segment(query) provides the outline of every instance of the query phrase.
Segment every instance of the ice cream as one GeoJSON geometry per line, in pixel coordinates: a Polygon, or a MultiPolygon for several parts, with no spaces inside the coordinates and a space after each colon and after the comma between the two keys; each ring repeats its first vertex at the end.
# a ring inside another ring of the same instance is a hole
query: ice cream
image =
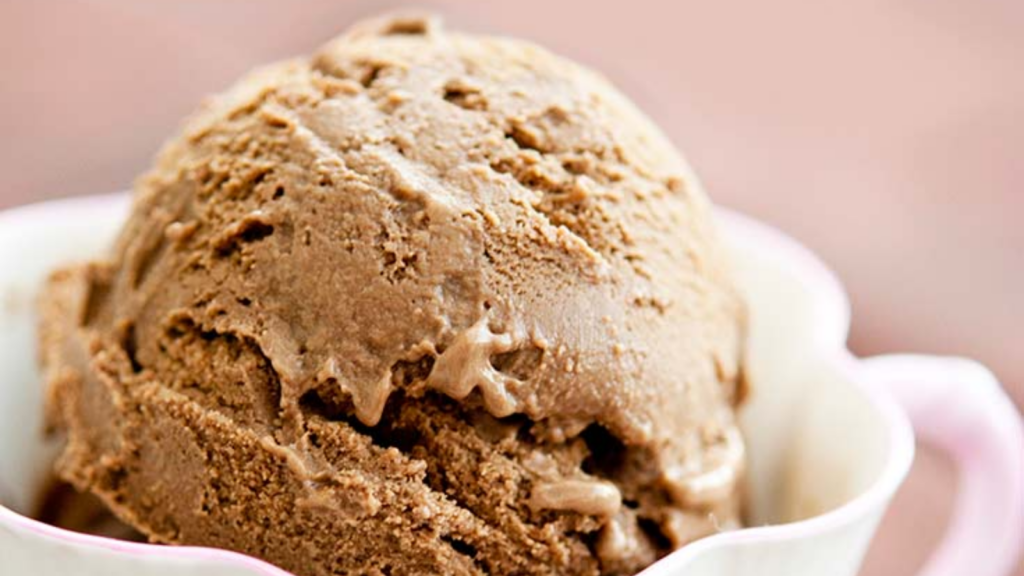
{"type": "Polygon", "coordinates": [[[34,514],[35,518],[45,523],[72,531],[130,541],[145,541],[145,537],[134,529],[120,521],[98,497],[88,492],[79,492],[67,483],[51,479],[43,485],[34,514]]]}
{"type": "Polygon", "coordinates": [[[56,469],[63,478],[100,497],[120,518],[156,542],[224,547],[263,558],[297,574],[631,574],[687,542],[737,524],[744,446],[735,424],[735,407],[741,398],[744,308],[731,282],[704,193],[682,159],[652,123],[600,76],[523,42],[447,33],[427,17],[389,17],[361,23],[311,56],[261,69],[203,107],[162,151],[152,170],[137,182],[132,213],[108,258],[56,271],[42,299],[41,347],[52,429],[67,439],[56,469]]]}

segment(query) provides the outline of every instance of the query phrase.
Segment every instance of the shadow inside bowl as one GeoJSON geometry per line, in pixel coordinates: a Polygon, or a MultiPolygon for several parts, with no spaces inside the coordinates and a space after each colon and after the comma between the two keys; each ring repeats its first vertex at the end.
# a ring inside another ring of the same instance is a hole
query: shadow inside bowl
{"type": "Polygon", "coordinates": [[[30,517],[56,527],[81,533],[134,542],[146,542],[148,538],[116,517],[100,499],[89,493],[80,491],[70,484],[54,477],[42,486],[35,509],[30,517]]]}

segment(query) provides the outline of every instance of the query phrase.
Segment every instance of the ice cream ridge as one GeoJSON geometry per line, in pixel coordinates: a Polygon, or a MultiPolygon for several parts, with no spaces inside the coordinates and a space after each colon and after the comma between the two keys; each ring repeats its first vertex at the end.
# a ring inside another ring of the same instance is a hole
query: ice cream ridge
{"type": "Polygon", "coordinates": [[[734,417],[743,393],[744,306],[733,284],[704,192],[679,155],[652,123],[602,77],[525,42],[448,33],[432,17],[392,16],[361,22],[312,56],[265,67],[201,107],[137,183],[130,216],[107,257],[54,272],[42,298],[41,345],[51,429],[65,442],[56,466],[59,476],[96,495],[122,519],[157,543],[214,546],[251,554],[302,576],[337,574],[632,574],[689,541],[738,525],[745,450],[734,417]]]}

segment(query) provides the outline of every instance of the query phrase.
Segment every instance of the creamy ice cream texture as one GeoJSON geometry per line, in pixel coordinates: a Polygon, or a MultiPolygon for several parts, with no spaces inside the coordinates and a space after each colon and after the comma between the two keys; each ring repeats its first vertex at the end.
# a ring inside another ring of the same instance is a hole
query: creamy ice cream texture
{"type": "Polygon", "coordinates": [[[427,17],[387,17],[359,24],[311,56],[263,68],[203,107],[162,151],[153,169],[137,182],[132,213],[109,257],[55,272],[42,299],[41,343],[53,430],[67,438],[56,468],[62,477],[95,494],[121,518],[156,542],[224,547],[258,556],[298,574],[630,574],[691,540],[737,524],[744,448],[733,418],[742,394],[743,305],[733,287],[704,193],[678,154],[649,120],[600,76],[524,42],[448,33],[427,17]]]}

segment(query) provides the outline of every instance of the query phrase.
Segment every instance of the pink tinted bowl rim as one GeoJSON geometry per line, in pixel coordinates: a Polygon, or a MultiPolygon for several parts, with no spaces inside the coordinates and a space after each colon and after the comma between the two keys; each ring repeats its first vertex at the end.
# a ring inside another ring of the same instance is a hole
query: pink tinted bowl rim
{"type": "MultiPolygon", "coordinates": [[[[728,231],[728,237],[742,237],[746,246],[755,246],[785,264],[810,291],[815,320],[813,340],[815,351],[830,362],[863,393],[887,423],[888,449],[885,464],[875,481],[856,497],[823,514],[791,523],[745,528],[713,535],[684,546],[646,569],[642,574],[682,568],[702,554],[713,549],[756,543],[796,540],[819,535],[856,522],[867,514],[884,509],[908,473],[914,455],[914,438],[908,417],[890,396],[858,378],[858,361],[846,347],[850,318],[849,300],[835,275],[809,250],[781,232],[754,219],[721,207],[716,207],[716,216],[728,231]]],[[[159,557],[220,563],[247,569],[268,576],[292,576],[292,574],[256,558],[228,550],[187,546],[170,546],[126,541],[69,531],[26,517],[0,505],[0,521],[47,539],[96,548],[122,555],[148,558],[159,557]]],[[[59,199],[0,211],[0,225],[23,219],[51,218],[72,213],[79,218],[88,213],[105,213],[128,201],[125,192],[74,199],[59,199]]]]}

